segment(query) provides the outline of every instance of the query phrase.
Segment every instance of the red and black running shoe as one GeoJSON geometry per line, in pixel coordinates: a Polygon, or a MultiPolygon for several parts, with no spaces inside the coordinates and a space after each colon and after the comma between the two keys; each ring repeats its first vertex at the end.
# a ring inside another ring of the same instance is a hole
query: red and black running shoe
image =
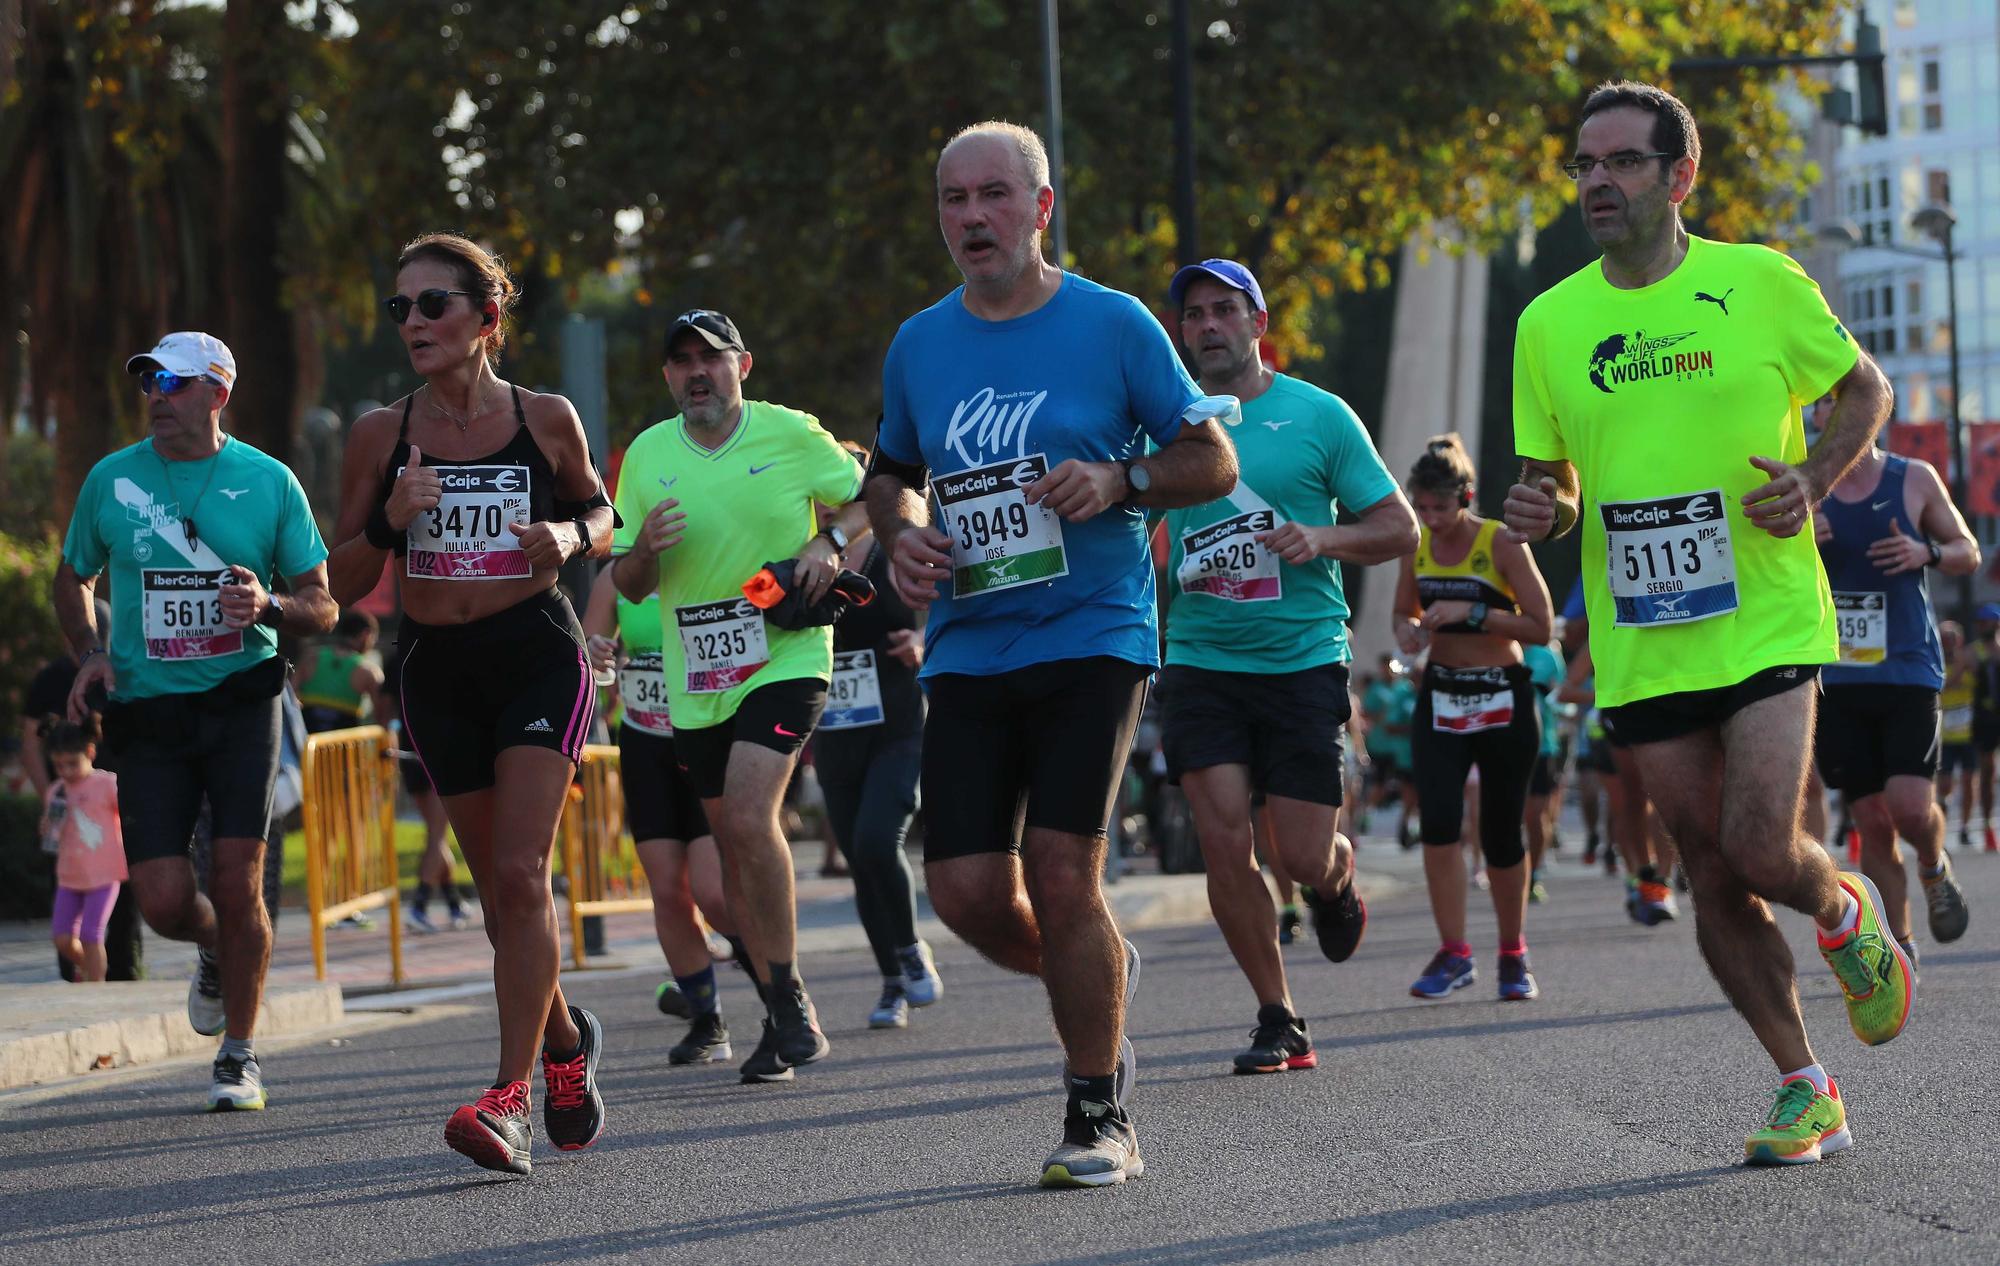
{"type": "Polygon", "coordinates": [[[1251,1047],[1234,1059],[1234,1071],[1239,1074],[1255,1074],[1316,1068],[1318,1061],[1304,1021],[1279,1004],[1266,1004],[1259,1008],[1256,1028],[1251,1032],[1251,1047]]]}
{"type": "Polygon", "coordinates": [[[1367,921],[1366,909],[1352,876],[1339,894],[1325,898],[1309,887],[1302,887],[1300,891],[1312,914],[1314,927],[1323,955],[1330,961],[1337,963],[1344,962],[1354,954],[1364,935],[1367,921]]]}
{"type": "Polygon", "coordinates": [[[532,1132],[528,1082],[517,1081],[486,1090],[475,1103],[458,1108],[445,1127],[446,1144],[484,1168],[527,1176],[532,1170],[531,1148],[532,1132]]]}
{"type": "Polygon", "coordinates": [[[569,1010],[582,1038],[577,1052],[567,1060],[555,1060],[545,1049],[542,1058],[546,1095],[544,1114],[545,1130],[550,1141],[562,1150],[579,1150],[592,1145],[602,1133],[604,1124],[603,1104],[595,1082],[602,1058],[603,1034],[598,1019],[589,1011],[571,1004],[569,1010]]]}

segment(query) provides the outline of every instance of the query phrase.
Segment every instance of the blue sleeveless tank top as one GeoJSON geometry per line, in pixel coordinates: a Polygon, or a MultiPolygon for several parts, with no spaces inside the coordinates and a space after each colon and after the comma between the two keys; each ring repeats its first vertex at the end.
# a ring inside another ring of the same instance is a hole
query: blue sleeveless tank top
{"type": "Polygon", "coordinates": [[[1868,546],[1897,530],[1920,541],[1924,533],[1906,516],[1904,491],[1908,460],[1889,454],[1877,487],[1870,496],[1851,504],[1829,495],[1818,510],[1831,523],[1833,538],[1821,551],[1836,605],[1841,644],[1841,663],[1823,668],[1823,681],[1829,686],[1873,683],[1920,686],[1941,691],[1944,681],[1943,656],[1928,593],[1928,568],[1888,576],[1867,557],[1868,546]]]}

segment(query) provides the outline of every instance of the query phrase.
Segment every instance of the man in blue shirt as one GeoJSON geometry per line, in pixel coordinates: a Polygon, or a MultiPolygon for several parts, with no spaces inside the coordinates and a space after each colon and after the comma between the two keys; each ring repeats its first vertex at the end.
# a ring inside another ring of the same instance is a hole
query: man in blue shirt
{"type": "Polygon", "coordinates": [[[934,909],[963,938],[1001,965],[1043,978],[1067,1060],[1068,1104],[1063,1143],[1043,1166],[1043,1185],[1099,1187],[1143,1172],[1127,1104],[1133,1067],[1122,1016],[1137,974],[1137,953],[1121,939],[1100,891],[1106,826],[1158,648],[1154,583],[1141,509],[1195,505],[1226,493],[1238,473],[1229,438],[1207,420],[1235,411],[1235,400],[1203,398],[1159,324],[1137,300],[1071,274],[1042,258],[1041,240],[1054,206],[1042,141],[1017,125],[983,122],[946,144],[936,170],[940,228],[965,285],[902,325],[884,363],[884,415],[865,493],[878,537],[890,553],[892,581],[909,606],[929,610],[923,678],[931,703],[923,751],[927,885],[934,909]]]}

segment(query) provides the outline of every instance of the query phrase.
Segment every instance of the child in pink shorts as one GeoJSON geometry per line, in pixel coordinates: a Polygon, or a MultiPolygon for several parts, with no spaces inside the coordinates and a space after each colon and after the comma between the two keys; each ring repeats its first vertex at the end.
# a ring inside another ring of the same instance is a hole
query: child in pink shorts
{"type": "Polygon", "coordinates": [[[43,850],[56,854],[57,889],[50,933],[59,953],[77,965],[79,982],[100,982],[106,979],[105,931],[122,882],[128,878],[118,809],[116,776],[93,768],[98,724],[94,714],[82,723],[54,721],[45,728],[44,747],[58,775],[46,793],[42,828],[43,850]]]}

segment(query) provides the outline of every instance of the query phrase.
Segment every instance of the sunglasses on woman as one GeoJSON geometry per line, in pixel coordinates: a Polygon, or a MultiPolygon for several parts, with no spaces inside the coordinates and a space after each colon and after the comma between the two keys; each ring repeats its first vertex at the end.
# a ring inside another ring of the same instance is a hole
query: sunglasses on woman
{"type": "Polygon", "coordinates": [[[220,385],[216,380],[205,375],[184,376],[162,369],[145,371],[137,375],[138,386],[143,396],[149,396],[155,391],[164,396],[175,396],[196,382],[205,382],[211,385],[220,385]]]}
{"type": "Polygon", "coordinates": [[[414,299],[400,294],[388,297],[383,302],[392,320],[399,326],[405,323],[413,307],[429,320],[436,320],[445,313],[450,296],[478,297],[471,292],[442,289],[426,289],[418,294],[414,299]]]}

